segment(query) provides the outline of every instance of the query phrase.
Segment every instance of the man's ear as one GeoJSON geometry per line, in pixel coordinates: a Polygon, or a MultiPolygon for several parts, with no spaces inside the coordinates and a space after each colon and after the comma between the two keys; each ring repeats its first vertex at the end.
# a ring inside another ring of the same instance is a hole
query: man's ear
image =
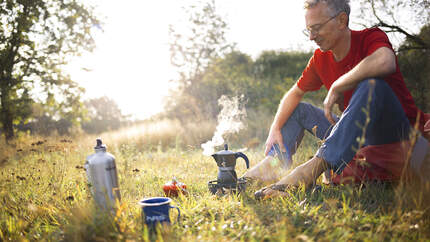
{"type": "Polygon", "coordinates": [[[338,17],[338,21],[340,22],[342,27],[345,28],[347,28],[348,27],[349,19],[348,15],[344,12],[341,12],[338,17]]]}

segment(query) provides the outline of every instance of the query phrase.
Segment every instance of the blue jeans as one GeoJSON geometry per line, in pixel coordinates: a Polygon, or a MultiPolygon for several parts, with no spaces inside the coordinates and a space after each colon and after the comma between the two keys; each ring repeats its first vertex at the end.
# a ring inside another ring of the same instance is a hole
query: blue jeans
{"type": "MultiPolygon", "coordinates": [[[[335,119],[336,123],[333,127],[325,117],[323,110],[306,103],[299,103],[299,104],[281,130],[283,136],[283,140],[289,159],[295,153],[304,135],[304,129],[314,134],[312,129],[316,126],[315,135],[320,139],[325,141],[316,153],[316,156],[324,159],[333,170],[339,174],[342,172],[347,163],[351,161],[359,147],[358,139],[363,135],[363,126],[367,120],[366,112],[368,112],[369,118],[365,135],[364,145],[374,145],[387,144],[409,139],[410,124],[399,101],[392,90],[384,80],[376,79],[367,79],[358,84],[346,109],[340,117],[335,119]]],[[[274,155],[274,149],[272,148],[268,155],[274,155]]]]}

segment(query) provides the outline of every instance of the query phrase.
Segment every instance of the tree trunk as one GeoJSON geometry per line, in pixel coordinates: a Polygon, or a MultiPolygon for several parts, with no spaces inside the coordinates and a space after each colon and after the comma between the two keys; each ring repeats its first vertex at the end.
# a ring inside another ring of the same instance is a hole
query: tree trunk
{"type": "MultiPolygon", "coordinates": [[[[10,100],[8,90],[3,86],[1,89],[1,107],[0,111],[1,115],[1,121],[5,135],[5,137],[7,141],[13,138],[14,137],[13,122],[13,116],[12,107],[10,103],[10,100]]],[[[1,80],[4,81],[6,80],[1,80]]]]}

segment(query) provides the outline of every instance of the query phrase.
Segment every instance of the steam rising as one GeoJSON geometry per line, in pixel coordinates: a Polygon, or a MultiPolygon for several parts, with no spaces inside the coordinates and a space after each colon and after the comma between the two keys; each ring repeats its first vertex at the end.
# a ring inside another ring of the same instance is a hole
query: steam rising
{"type": "Polygon", "coordinates": [[[211,140],[201,145],[203,149],[203,154],[208,156],[214,154],[214,147],[224,144],[224,135],[228,134],[232,134],[237,132],[243,128],[244,126],[242,122],[246,116],[246,112],[243,102],[241,105],[241,98],[237,97],[232,97],[230,100],[227,96],[223,95],[218,100],[218,105],[222,106],[222,110],[218,115],[218,124],[214,135],[211,140]]]}

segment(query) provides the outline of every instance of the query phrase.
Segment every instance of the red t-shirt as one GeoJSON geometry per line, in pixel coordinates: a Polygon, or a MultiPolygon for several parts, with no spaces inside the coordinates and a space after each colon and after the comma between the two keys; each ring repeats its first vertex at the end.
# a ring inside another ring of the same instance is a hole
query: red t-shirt
{"type": "MultiPolygon", "coordinates": [[[[336,63],[331,51],[322,52],[319,48],[314,53],[302,74],[297,83],[298,87],[305,92],[318,90],[323,85],[329,90],[333,82],[356,66],[361,60],[370,55],[376,50],[381,47],[393,48],[386,34],[378,28],[371,28],[358,31],[351,31],[351,47],[346,57],[340,61],[336,63]]],[[[420,121],[419,128],[423,133],[424,121],[423,114],[416,106],[410,93],[405,84],[396,59],[396,72],[384,78],[384,79],[392,89],[399,100],[411,124],[415,125],[416,119],[419,112],[420,114],[420,121]]],[[[344,91],[344,107],[345,109],[348,105],[354,90],[344,91]]]]}

